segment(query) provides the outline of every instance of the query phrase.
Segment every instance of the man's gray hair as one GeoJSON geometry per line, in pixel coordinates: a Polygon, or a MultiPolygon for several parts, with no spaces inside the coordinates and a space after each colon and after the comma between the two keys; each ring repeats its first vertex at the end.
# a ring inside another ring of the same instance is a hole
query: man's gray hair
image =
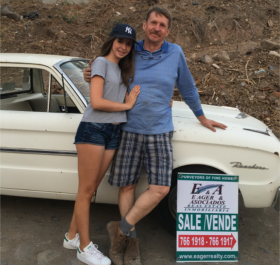
{"type": "Polygon", "coordinates": [[[154,6],[150,8],[148,12],[146,18],[146,20],[147,22],[152,12],[155,12],[156,14],[163,15],[168,19],[168,28],[171,28],[171,22],[172,18],[170,12],[166,9],[164,7],[158,6],[154,6]]]}

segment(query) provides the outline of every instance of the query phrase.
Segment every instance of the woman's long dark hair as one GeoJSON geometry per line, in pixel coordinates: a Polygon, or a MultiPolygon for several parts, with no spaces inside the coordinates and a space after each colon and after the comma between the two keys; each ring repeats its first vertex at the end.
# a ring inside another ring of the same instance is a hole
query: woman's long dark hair
{"type": "MultiPolygon", "coordinates": [[[[127,86],[131,83],[133,82],[134,76],[134,64],[135,46],[134,41],[131,48],[131,50],[128,55],[121,59],[118,64],[121,70],[121,74],[122,82],[127,86]]],[[[114,36],[110,36],[105,42],[102,46],[100,56],[104,57],[108,55],[112,49],[113,43],[117,38],[114,36]]]]}

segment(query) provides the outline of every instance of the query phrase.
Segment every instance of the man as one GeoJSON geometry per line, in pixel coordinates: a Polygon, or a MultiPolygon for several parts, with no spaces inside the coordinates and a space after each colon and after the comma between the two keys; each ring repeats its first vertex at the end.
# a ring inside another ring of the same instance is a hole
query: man
{"type": "MultiPolygon", "coordinates": [[[[170,189],[173,164],[173,157],[171,140],[173,135],[173,129],[171,108],[169,104],[172,97],[175,83],[184,99],[202,125],[215,132],[214,126],[226,129],[225,125],[208,119],[204,116],[196,86],[189,70],[182,49],[177,45],[166,42],[165,38],[169,34],[171,23],[171,15],[167,10],[161,7],[155,6],[150,9],[143,24],[143,28],[145,32],[145,38],[136,45],[135,64],[135,74],[133,83],[128,87],[129,92],[135,84],[141,85],[141,91],[133,108],[127,112],[127,123],[122,126],[122,136],[119,148],[113,162],[109,181],[111,185],[120,187],[119,194],[119,207],[122,219],[120,222],[110,222],[107,226],[111,243],[109,255],[115,265],[140,265],[139,243],[134,228],[135,224],[155,208],[158,204],[168,193],[170,189]],[[143,163],[148,174],[149,188],[134,203],[135,190],[143,163]],[[125,254],[123,252],[124,242],[126,242],[125,254]]],[[[89,69],[83,74],[88,82],[87,73],[89,69]]]]}

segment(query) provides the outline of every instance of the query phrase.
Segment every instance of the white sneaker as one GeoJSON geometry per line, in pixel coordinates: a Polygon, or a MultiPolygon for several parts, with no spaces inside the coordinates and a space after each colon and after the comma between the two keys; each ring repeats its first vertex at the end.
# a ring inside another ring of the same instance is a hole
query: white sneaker
{"type": "Polygon", "coordinates": [[[89,265],[111,265],[111,260],[98,250],[98,246],[97,245],[90,242],[90,244],[86,247],[84,248],[83,253],[80,249],[80,247],[77,248],[77,258],[81,261],[89,265]]]}
{"type": "Polygon", "coordinates": [[[66,232],[63,243],[63,247],[67,249],[73,249],[77,250],[77,248],[78,248],[80,244],[79,235],[77,232],[76,235],[74,239],[70,240],[67,238],[67,234],[66,232]]]}

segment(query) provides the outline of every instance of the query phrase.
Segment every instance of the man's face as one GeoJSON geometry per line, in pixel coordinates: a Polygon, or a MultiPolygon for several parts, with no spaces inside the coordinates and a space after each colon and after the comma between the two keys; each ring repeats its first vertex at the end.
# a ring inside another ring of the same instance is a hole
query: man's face
{"type": "Polygon", "coordinates": [[[169,32],[168,23],[168,19],[163,15],[158,14],[154,12],[153,11],[150,15],[149,19],[143,23],[143,28],[145,32],[145,39],[147,39],[151,42],[157,44],[163,43],[164,40],[167,35],[168,37],[169,32]]]}

